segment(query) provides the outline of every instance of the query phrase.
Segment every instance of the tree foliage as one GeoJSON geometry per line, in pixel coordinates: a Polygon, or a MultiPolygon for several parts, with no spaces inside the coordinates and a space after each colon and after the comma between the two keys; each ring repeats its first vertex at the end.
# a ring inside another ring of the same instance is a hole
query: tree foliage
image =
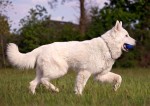
{"type": "Polygon", "coordinates": [[[12,6],[12,1],[8,0],[0,0],[0,15],[4,14],[8,11],[7,10],[6,8],[9,6],[12,6]]]}
{"type": "Polygon", "coordinates": [[[79,34],[73,26],[76,26],[71,23],[66,22],[62,22],[50,20],[50,15],[47,14],[47,10],[43,7],[39,5],[37,5],[35,9],[30,9],[29,14],[28,16],[24,18],[20,21],[22,26],[18,33],[22,36],[18,36],[19,38],[17,39],[20,39],[18,43],[20,47],[22,52],[26,52],[30,51],[39,46],[42,45],[50,43],[57,41],[62,41],[75,40],[78,38],[75,36],[79,35],[79,34]]]}
{"type": "Polygon", "coordinates": [[[9,29],[10,31],[10,27],[8,23],[8,19],[5,15],[5,12],[7,12],[6,7],[11,5],[11,1],[7,0],[1,0],[0,3],[0,67],[5,67],[6,66],[6,62],[5,49],[7,41],[8,38],[10,34],[9,29]]]}

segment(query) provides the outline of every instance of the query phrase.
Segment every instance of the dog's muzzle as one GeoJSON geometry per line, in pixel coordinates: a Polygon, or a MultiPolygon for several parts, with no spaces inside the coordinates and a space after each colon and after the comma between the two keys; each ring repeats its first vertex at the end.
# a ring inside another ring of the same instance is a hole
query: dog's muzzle
{"type": "Polygon", "coordinates": [[[128,52],[128,51],[133,49],[135,45],[131,45],[126,43],[123,45],[123,50],[127,52],[128,52]]]}

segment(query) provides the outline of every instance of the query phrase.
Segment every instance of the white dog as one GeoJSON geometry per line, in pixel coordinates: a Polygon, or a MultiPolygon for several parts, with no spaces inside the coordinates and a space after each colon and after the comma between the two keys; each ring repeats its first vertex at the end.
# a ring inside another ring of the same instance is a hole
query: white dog
{"type": "Polygon", "coordinates": [[[28,53],[24,54],[19,52],[18,48],[15,44],[11,43],[8,46],[7,51],[7,55],[9,60],[11,64],[20,68],[36,68],[36,78],[32,81],[30,83],[29,89],[34,95],[37,85],[41,83],[48,89],[50,89],[54,91],[59,92],[59,89],[53,85],[50,81],[65,75],[68,71],[70,68],[75,70],[78,74],[76,80],[75,89],[75,93],[81,95],[84,88],[88,80],[91,75],[94,75],[95,79],[101,82],[107,82],[112,84],[114,88],[115,91],[119,88],[122,80],[121,76],[114,73],[110,72],[115,61],[119,58],[122,53],[122,50],[127,51],[129,51],[128,50],[124,44],[136,45],[135,44],[135,40],[129,36],[128,32],[122,27],[122,22],[117,21],[115,25],[112,29],[108,31],[100,37],[89,40],[78,42],[80,41],[61,42],[57,42],[50,44],[41,46],[28,53]]]}

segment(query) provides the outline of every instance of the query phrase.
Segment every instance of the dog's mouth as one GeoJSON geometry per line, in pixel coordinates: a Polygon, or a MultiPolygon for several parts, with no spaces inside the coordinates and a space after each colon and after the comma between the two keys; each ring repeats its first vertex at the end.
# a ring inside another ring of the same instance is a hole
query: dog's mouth
{"type": "Polygon", "coordinates": [[[122,49],[127,52],[130,50],[132,50],[134,47],[134,45],[129,45],[131,44],[124,43],[122,49]]]}

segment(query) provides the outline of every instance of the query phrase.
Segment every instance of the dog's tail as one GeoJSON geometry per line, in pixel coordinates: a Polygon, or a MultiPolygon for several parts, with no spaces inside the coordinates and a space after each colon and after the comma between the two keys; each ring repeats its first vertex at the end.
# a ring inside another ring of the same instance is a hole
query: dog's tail
{"type": "Polygon", "coordinates": [[[34,68],[34,67],[36,63],[36,59],[39,53],[40,53],[40,49],[38,48],[33,50],[33,51],[26,53],[20,53],[18,49],[18,46],[17,45],[13,43],[9,43],[7,47],[7,55],[9,62],[13,65],[18,67],[19,68],[28,68],[26,69],[30,68],[34,68]]]}

